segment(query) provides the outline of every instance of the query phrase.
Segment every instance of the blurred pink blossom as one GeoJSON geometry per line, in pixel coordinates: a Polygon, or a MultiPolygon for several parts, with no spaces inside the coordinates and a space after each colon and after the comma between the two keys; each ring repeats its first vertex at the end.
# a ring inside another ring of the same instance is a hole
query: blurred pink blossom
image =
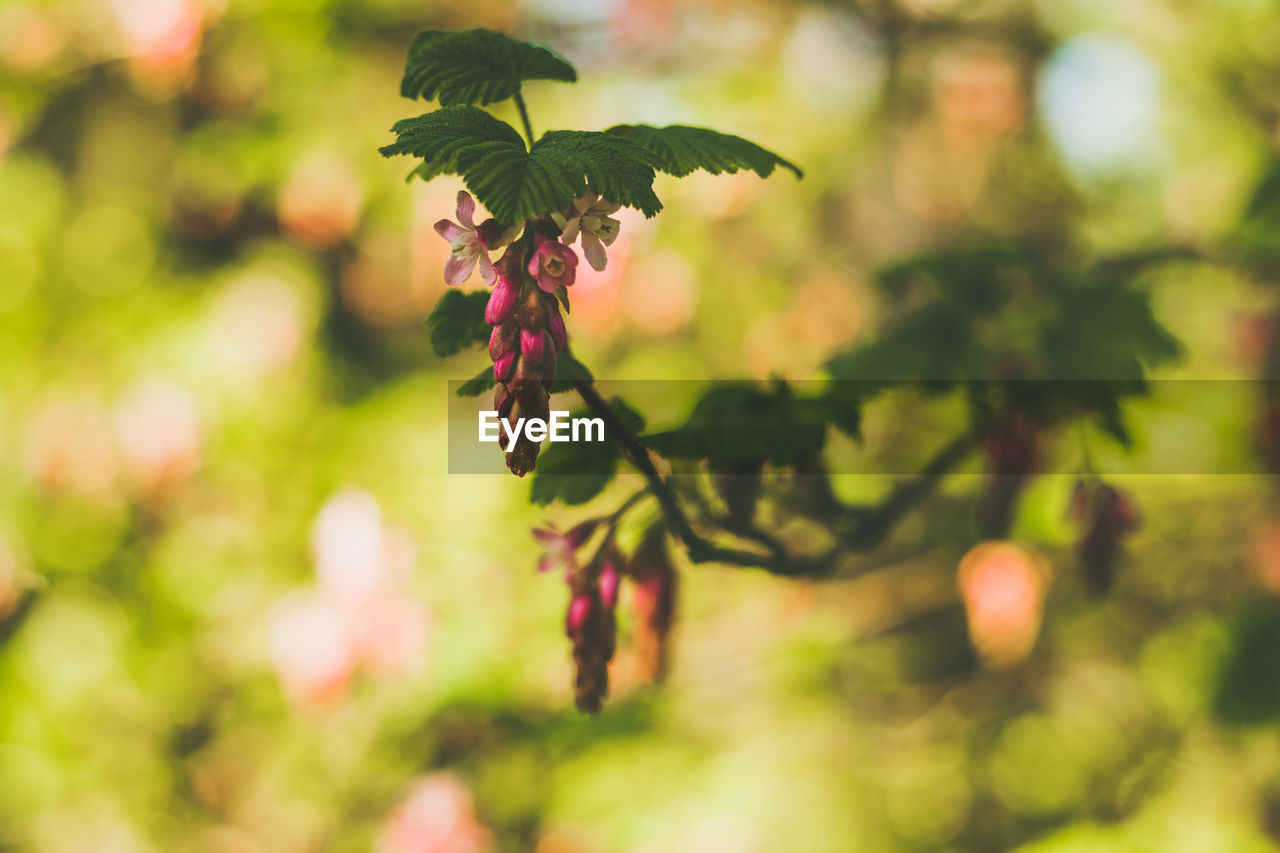
{"type": "Polygon", "coordinates": [[[300,349],[304,333],[303,306],[299,297],[291,286],[277,276],[263,272],[250,271],[239,276],[218,295],[211,317],[213,344],[219,364],[229,365],[236,373],[258,378],[281,369],[294,359],[300,349]]]}
{"type": "Polygon", "coordinates": [[[117,25],[124,39],[125,52],[142,68],[149,71],[179,74],[189,70],[199,49],[204,22],[204,9],[197,0],[110,0],[110,5],[117,25]]]}
{"type": "Polygon", "coordinates": [[[471,794],[465,786],[449,773],[437,773],[418,780],[411,789],[407,797],[389,816],[378,839],[377,849],[382,853],[481,853],[492,848],[492,835],[476,818],[471,794]]]}
{"type": "Polygon", "coordinates": [[[271,614],[272,658],[287,693],[300,704],[314,704],[342,696],[351,676],[362,669],[381,675],[406,671],[420,661],[428,639],[430,616],[425,605],[404,591],[417,550],[409,534],[385,524],[379,502],[369,493],[356,489],[344,489],[333,496],[319,511],[312,533],[312,547],[318,581],[314,587],[289,594],[271,614]]]}
{"type": "Polygon", "coordinates": [[[66,491],[103,496],[114,492],[118,480],[119,462],[112,436],[110,413],[97,398],[88,393],[51,391],[37,407],[27,423],[24,452],[27,470],[41,488],[52,491],[66,491]]]}
{"type": "Polygon", "coordinates": [[[364,207],[364,188],[359,178],[343,159],[324,153],[312,153],[300,159],[280,190],[278,202],[278,215],[282,228],[297,241],[312,249],[322,250],[334,247],[354,232],[364,207]]]}
{"type": "Polygon", "coordinates": [[[185,478],[195,471],[200,462],[201,434],[196,399],[187,389],[166,379],[152,377],[137,381],[126,393],[116,409],[115,415],[117,436],[125,458],[135,476],[146,489],[158,489],[185,478]]]}
{"type": "Polygon", "coordinates": [[[1040,628],[1044,599],[1050,576],[1048,565],[1014,544],[996,541],[980,543],[966,554],[958,567],[958,581],[967,615],[972,642],[985,663],[996,668],[1012,666],[1026,658],[1034,646],[1040,628]]]}
{"type": "Polygon", "coordinates": [[[292,592],[273,606],[269,615],[271,660],[286,692],[292,700],[300,704],[316,704],[337,698],[344,693],[355,665],[355,645],[350,633],[346,616],[339,604],[311,590],[292,592]]]}

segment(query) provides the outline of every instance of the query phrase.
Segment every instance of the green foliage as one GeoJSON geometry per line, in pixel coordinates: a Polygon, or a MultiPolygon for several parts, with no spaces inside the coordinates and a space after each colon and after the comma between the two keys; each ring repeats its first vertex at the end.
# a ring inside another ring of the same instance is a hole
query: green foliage
{"type": "Polygon", "coordinates": [[[1148,294],[1127,287],[1119,282],[1103,280],[1067,282],[1056,291],[1056,309],[1041,327],[1039,336],[1047,373],[1051,379],[1142,379],[1145,367],[1168,363],[1181,355],[1181,345],[1153,316],[1148,294]]]}
{"type": "Polygon", "coordinates": [[[576,83],[577,73],[568,62],[545,48],[513,39],[501,33],[485,29],[471,29],[463,31],[425,31],[418,34],[411,45],[401,86],[401,95],[411,98],[436,99],[442,107],[469,104],[487,105],[516,96],[524,80],[550,80],[576,83]]]}
{"type": "Polygon", "coordinates": [[[581,380],[592,381],[594,377],[588,368],[573,356],[568,346],[566,349],[557,356],[556,367],[556,376],[550,389],[550,393],[555,394],[573,390],[573,382],[581,380]]]}
{"type": "Polygon", "coordinates": [[[1229,649],[1220,671],[1213,710],[1221,721],[1238,725],[1272,725],[1280,716],[1280,655],[1276,654],[1277,639],[1280,635],[1280,606],[1273,602],[1259,602],[1245,608],[1238,616],[1233,627],[1229,649]]]}
{"type": "Polygon", "coordinates": [[[492,365],[485,367],[480,373],[465,382],[457,391],[457,395],[461,397],[476,397],[495,387],[496,381],[492,365]]]}
{"type": "Polygon", "coordinates": [[[748,169],[763,177],[767,177],[779,166],[789,169],[798,177],[803,177],[803,172],[794,164],[746,139],[704,128],[674,125],[659,128],[647,125],[617,125],[607,132],[632,140],[655,156],[655,168],[677,177],[683,177],[701,169],[713,174],[735,173],[741,169],[748,169]]]}
{"type": "Polygon", "coordinates": [[[528,151],[517,130],[477,108],[465,105],[449,107],[396,123],[392,129],[398,140],[380,149],[384,156],[409,154],[425,160],[413,173],[425,179],[451,173],[461,176],[468,188],[496,219],[508,225],[562,209],[590,190],[617,203],[637,208],[650,218],[663,208],[652,188],[655,174],[648,151],[620,137],[602,132],[558,131],[546,134],[528,151]]]}
{"type": "MultiPolygon", "coordinates": [[[[590,501],[602,492],[614,478],[622,451],[606,427],[604,442],[565,442],[548,444],[539,457],[532,484],[530,498],[536,505],[546,505],[557,500],[566,505],[578,505],[590,501]]],[[[641,416],[620,400],[611,400],[609,406],[615,419],[633,433],[643,430],[644,422],[641,416]]],[[[581,409],[570,414],[572,418],[593,417],[589,410],[581,409]]]]}
{"type": "Polygon", "coordinates": [[[458,290],[448,290],[439,301],[426,321],[433,350],[440,357],[449,357],[475,345],[487,342],[491,333],[491,327],[485,322],[484,311],[491,295],[486,291],[465,292],[458,290]]]}
{"type": "Polygon", "coordinates": [[[838,420],[841,429],[856,435],[859,427],[856,409],[843,401],[831,402],[824,398],[810,399],[794,397],[788,386],[780,383],[768,390],[751,385],[719,385],[703,395],[684,424],[675,429],[646,436],[645,442],[664,455],[679,458],[706,459],[713,464],[738,461],[765,460],[778,465],[794,465],[820,451],[825,441],[825,430],[829,421],[838,420]]]}
{"type": "Polygon", "coordinates": [[[895,301],[915,305],[870,342],[833,357],[826,366],[834,380],[829,396],[856,404],[893,385],[912,382],[926,391],[945,391],[964,381],[966,393],[982,410],[1022,411],[1046,422],[1087,414],[1098,416],[1102,428],[1127,445],[1128,437],[1119,404],[1121,398],[1145,392],[1146,370],[1179,357],[1179,342],[1153,317],[1149,295],[1115,278],[1053,270],[1043,259],[1017,246],[969,247],[925,255],[885,268],[878,276],[878,284],[895,301]]]}

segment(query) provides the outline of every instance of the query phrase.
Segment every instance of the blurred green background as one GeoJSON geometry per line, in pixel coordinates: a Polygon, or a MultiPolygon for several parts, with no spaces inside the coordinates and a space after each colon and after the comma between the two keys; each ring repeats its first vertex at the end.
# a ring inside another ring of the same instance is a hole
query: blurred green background
{"type": "MultiPolygon", "coordinates": [[[[1272,849],[1280,829],[1280,543],[1271,484],[1257,477],[1135,477],[1124,482],[1144,516],[1112,595],[1092,601],[1074,576],[1068,476],[1042,477],[1025,497],[1012,538],[1043,558],[1052,577],[1036,649],[1012,667],[988,667],[970,648],[955,566],[969,545],[946,498],[908,521],[898,541],[855,576],[814,585],[703,565],[684,571],[671,679],[653,689],[623,639],[611,702],[597,719],[573,711],[562,583],[536,575],[531,525],[579,513],[528,506],[528,484],[510,477],[446,475],[446,380],[471,377],[486,363],[479,352],[443,364],[431,354],[421,322],[440,294],[447,246],[430,227],[452,213],[457,180],[404,184],[410,164],[377,156],[393,121],[425,109],[396,95],[407,44],[418,29],[489,26],[549,45],[576,64],[582,83],[527,87],[534,128],[603,128],[619,122],[698,123],[751,138],[806,167],[807,178],[701,175],[657,185],[667,210],[652,222],[628,215],[602,275],[581,267],[569,326],[577,354],[602,378],[816,377],[833,351],[873,338],[887,311],[869,283],[876,267],[944,243],[982,237],[1068,245],[1083,259],[1171,244],[1206,249],[1229,242],[1274,153],[1280,112],[1280,7],[1263,0],[1007,0],[881,0],[853,3],[675,0],[403,2],[399,0],[4,0],[0,5],[0,849],[50,851],[727,851],[1243,851],[1272,849]]],[[[1187,355],[1162,377],[1244,379],[1258,373],[1274,298],[1264,272],[1198,262],[1155,267],[1143,282],[1187,355]]],[[[1196,445],[1226,455],[1247,450],[1253,398],[1243,382],[1238,406],[1211,413],[1196,445]]],[[[895,433],[904,410],[867,411],[868,445],[895,433]]],[[[880,491],[883,478],[844,476],[836,484],[846,496],[880,491]]],[[[609,493],[625,497],[640,481],[628,474],[609,493]]],[[[1136,432],[1159,436],[1157,411],[1136,432]]]]}

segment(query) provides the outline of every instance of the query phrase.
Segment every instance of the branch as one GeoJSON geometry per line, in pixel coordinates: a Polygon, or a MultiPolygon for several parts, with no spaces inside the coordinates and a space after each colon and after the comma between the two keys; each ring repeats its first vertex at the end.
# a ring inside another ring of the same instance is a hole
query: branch
{"type": "Polygon", "coordinates": [[[652,493],[657,500],[668,527],[685,545],[689,557],[694,563],[715,562],[764,569],[774,574],[789,576],[825,574],[831,562],[830,555],[808,559],[794,558],[784,553],[764,554],[716,545],[696,532],[671,488],[655,467],[647,449],[635,434],[615,418],[613,412],[589,379],[574,380],[574,387],[592,413],[604,421],[608,433],[618,441],[632,466],[645,478],[652,493]]]}
{"type": "Polygon", "coordinates": [[[963,461],[978,443],[977,431],[970,431],[956,438],[937,453],[918,474],[897,484],[879,505],[851,510],[856,518],[855,524],[843,534],[843,538],[851,546],[865,551],[878,544],[895,524],[915,505],[933,492],[945,476],[963,461]]]}

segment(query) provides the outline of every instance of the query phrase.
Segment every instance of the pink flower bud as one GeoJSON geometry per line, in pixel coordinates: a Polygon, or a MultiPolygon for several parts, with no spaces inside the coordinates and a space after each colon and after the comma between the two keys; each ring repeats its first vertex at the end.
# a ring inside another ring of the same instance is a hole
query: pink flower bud
{"type": "Polygon", "coordinates": [[[550,333],[554,344],[554,348],[557,353],[563,351],[567,342],[567,331],[563,320],[558,310],[552,312],[547,325],[547,329],[550,333]]]}
{"type": "Polygon", "coordinates": [[[610,562],[605,565],[601,572],[599,579],[599,588],[602,600],[607,608],[611,610],[615,608],[617,601],[620,578],[614,565],[610,562]]]}
{"type": "Polygon", "coordinates": [[[504,382],[511,378],[515,368],[516,359],[518,354],[516,350],[513,348],[501,356],[494,364],[494,371],[495,379],[499,382],[504,382]]]}
{"type": "Polygon", "coordinates": [[[544,358],[545,348],[543,332],[534,332],[523,328],[520,333],[520,346],[522,354],[533,365],[540,365],[544,358]]]}
{"type": "Polygon", "coordinates": [[[571,636],[585,624],[593,608],[591,597],[587,595],[577,595],[571,600],[566,617],[566,633],[571,636]]]}
{"type": "Polygon", "coordinates": [[[515,401],[515,399],[506,385],[499,384],[496,389],[493,400],[494,409],[499,412],[499,416],[505,418],[509,413],[515,401]]]}
{"type": "Polygon", "coordinates": [[[491,297],[486,308],[485,317],[486,323],[496,326],[501,324],[509,318],[514,309],[518,294],[516,283],[511,277],[504,275],[499,275],[496,280],[491,297]]]}
{"type": "Polygon", "coordinates": [[[500,326],[494,326],[489,343],[489,352],[491,360],[495,362],[503,355],[512,349],[519,331],[519,326],[512,321],[508,321],[500,326]]]}

